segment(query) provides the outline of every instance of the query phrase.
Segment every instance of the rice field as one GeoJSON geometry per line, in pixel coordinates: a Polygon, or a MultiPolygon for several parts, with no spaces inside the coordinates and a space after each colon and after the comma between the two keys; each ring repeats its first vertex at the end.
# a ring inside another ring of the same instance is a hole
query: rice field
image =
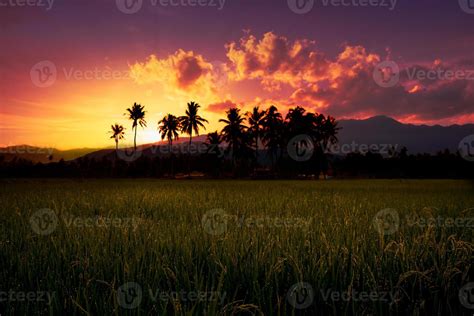
{"type": "Polygon", "coordinates": [[[215,180],[183,181],[140,179],[121,180],[1,180],[0,185],[0,315],[7,315],[268,315],[472,315],[474,311],[474,190],[472,182],[447,180],[257,181],[227,181],[215,180]]]}

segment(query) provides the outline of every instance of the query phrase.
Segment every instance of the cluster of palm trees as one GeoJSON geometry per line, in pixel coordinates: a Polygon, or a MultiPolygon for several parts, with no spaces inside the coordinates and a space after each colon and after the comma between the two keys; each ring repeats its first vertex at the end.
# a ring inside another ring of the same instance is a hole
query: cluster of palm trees
{"type": "MultiPolygon", "coordinates": [[[[226,143],[226,148],[233,166],[240,160],[252,157],[257,166],[261,149],[267,152],[273,166],[278,158],[285,152],[288,142],[294,137],[300,135],[308,135],[315,145],[322,149],[330,143],[337,142],[338,127],[335,118],[316,113],[308,112],[303,108],[298,106],[289,110],[285,117],[273,105],[264,111],[257,106],[249,112],[242,114],[240,109],[235,107],[226,111],[226,118],[218,120],[225,125],[220,132],[216,131],[208,134],[206,143],[214,148],[219,147],[222,143],[226,143]]],[[[171,148],[173,141],[178,139],[180,134],[185,134],[189,136],[189,144],[191,145],[193,135],[199,135],[201,128],[205,130],[205,124],[209,122],[198,114],[200,106],[197,102],[188,102],[185,115],[178,117],[172,114],[168,114],[158,122],[158,129],[162,140],[167,140],[171,148]]],[[[146,127],[144,106],[135,103],[125,113],[132,122],[132,129],[134,133],[134,150],[136,151],[137,126],[146,127]]],[[[117,151],[119,140],[124,138],[124,127],[118,124],[112,125],[112,137],[115,141],[117,151]]]]}

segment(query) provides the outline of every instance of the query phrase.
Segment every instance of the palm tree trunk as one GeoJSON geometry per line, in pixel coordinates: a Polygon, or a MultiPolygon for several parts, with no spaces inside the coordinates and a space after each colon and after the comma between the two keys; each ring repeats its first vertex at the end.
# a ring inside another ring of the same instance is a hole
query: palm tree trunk
{"type": "Polygon", "coordinates": [[[135,127],[134,142],[134,152],[136,152],[136,142],[137,130],[137,126],[135,127]]]}
{"type": "Polygon", "coordinates": [[[116,146],[116,155],[118,158],[118,140],[117,139],[115,140],[116,146]]]}
{"type": "Polygon", "coordinates": [[[171,157],[171,174],[174,178],[174,159],[173,154],[171,150],[172,150],[172,139],[170,139],[169,142],[169,149],[171,154],[170,159],[171,157]]]}
{"type": "Polygon", "coordinates": [[[189,143],[188,150],[188,174],[190,177],[190,166],[191,156],[191,152],[192,136],[192,132],[191,130],[189,143]]]}

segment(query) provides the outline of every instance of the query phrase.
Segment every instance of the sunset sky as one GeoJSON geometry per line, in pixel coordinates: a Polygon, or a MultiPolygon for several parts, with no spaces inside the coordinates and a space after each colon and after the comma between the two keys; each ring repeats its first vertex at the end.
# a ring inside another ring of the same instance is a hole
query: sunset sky
{"type": "Polygon", "coordinates": [[[462,9],[458,0],[399,0],[391,11],[390,7],[360,7],[347,1],[348,6],[325,6],[323,0],[316,0],[310,12],[303,14],[294,13],[286,0],[199,0],[216,6],[183,6],[198,0],[181,0],[178,6],[164,6],[151,0],[144,0],[137,13],[122,13],[120,0],[55,0],[50,7],[35,7],[13,6],[18,0],[0,0],[0,146],[26,144],[64,149],[114,145],[107,134],[111,124],[120,123],[127,128],[126,142],[132,143],[131,124],[123,114],[135,102],[145,105],[148,127],[138,132],[139,143],[158,141],[157,123],[167,113],[182,115],[188,101],[195,101],[202,105],[201,114],[210,121],[208,132],[221,128],[217,121],[230,106],[239,106],[245,111],[256,105],[265,108],[274,103],[283,112],[297,105],[338,118],[365,118],[375,115],[389,115],[403,122],[448,125],[474,122],[474,15],[462,9]],[[400,68],[399,80],[391,87],[381,87],[372,76],[382,61],[394,61],[400,68]],[[45,83],[38,81],[38,73],[46,64],[56,74],[45,83]],[[426,78],[422,75],[435,74],[433,78],[426,78]]]}

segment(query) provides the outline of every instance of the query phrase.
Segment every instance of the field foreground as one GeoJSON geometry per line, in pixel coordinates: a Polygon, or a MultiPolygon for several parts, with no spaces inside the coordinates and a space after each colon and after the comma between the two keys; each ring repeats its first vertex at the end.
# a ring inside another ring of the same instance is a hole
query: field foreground
{"type": "Polygon", "coordinates": [[[174,181],[133,179],[129,180],[96,180],[90,181],[44,180],[0,181],[1,218],[0,235],[0,314],[67,314],[72,315],[165,314],[214,315],[218,314],[315,315],[463,315],[474,313],[474,194],[473,183],[460,181],[269,181],[174,181]]]}

